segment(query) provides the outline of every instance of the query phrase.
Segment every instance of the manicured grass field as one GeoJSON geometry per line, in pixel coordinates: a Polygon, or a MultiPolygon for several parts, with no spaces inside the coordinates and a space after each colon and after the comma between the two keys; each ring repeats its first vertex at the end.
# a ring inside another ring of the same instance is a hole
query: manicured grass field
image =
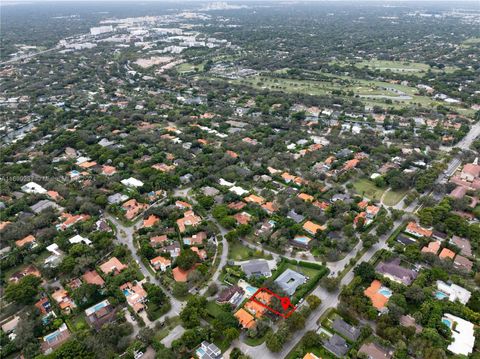
{"type": "MultiPolygon", "coordinates": [[[[418,94],[418,89],[412,86],[408,86],[380,81],[373,81],[356,78],[349,76],[342,76],[321,72],[322,76],[329,77],[324,80],[301,80],[289,78],[277,78],[269,76],[268,74],[233,80],[224,80],[229,83],[248,86],[258,89],[291,93],[302,93],[317,96],[323,96],[331,93],[335,90],[340,90],[348,97],[345,93],[352,93],[356,96],[360,96],[364,102],[370,106],[379,106],[385,108],[393,107],[398,109],[410,105],[416,105],[429,107],[433,107],[445,103],[436,101],[430,97],[424,96],[418,94]],[[391,91],[390,89],[395,89],[404,93],[404,95],[391,91]]],[[[411,74],[422,74],[429,69],[428,65],[420,63],[408,63],[389,61],[374,61],[367,63],[371,66],[390,66],[390,70],[406,71],[409,70],[411,74]]],[[[458,105],[449,104],[464,115],[470,115],[474,113],[473,109],[464,108],[458,105]]],[[[449,72],[454,71],[456,68],[445,68],[444,71],[449,72]]],[[[276,73],[285,73],[287,69],[280,69],[276,73]]],[[[442,71],[433,67],[432,71],[442,71]]]]}
{"type": "Polygon", "coordinates": [[[366,197],[371,200],[380,200],[385,190],[386,189],[379,188],[371,181],[367,179],[361,179],[353,183],[354,188],[356,192],[360,195],[364,195],[366,197]]]}
{"type": "Polygon", "coordinates": [[[211,317],[215,318],[224,311],[221,306],[214,301],[211,301],[207,303],[206,309],[208,313],[211,317]]]}
{"type": "Polygon", "coordinates": [[[383,203],[388,206],[393,206],[397,204],[407,193],[409,191],[396,191],[391,190],[387,191],[383,199],[383,203]]]}
{"type": "Polygon", "coordinates": [[[239,242],[229,244],[229,249],[228,258],[237,261],[242,261],[254,258],[259,258],[272,259],[271,255],[263,254],[259,251],[256,251],[247,247],[243,245],[239,242]]]}
{"type": "Polygon", "coordinates": [[[199,71],[203,71],[204,64],[195,65],[190,63],[183,63],[181,64],[180,64],[175,68],[177,72],[178,72],[181,74],[189,73],[190,72],[195,72],[197,68],[198,70],[199,71]]]}

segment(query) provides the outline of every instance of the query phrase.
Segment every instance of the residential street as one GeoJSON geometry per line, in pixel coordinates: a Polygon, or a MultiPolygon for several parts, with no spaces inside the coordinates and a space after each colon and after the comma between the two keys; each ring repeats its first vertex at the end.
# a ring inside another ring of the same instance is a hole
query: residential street
{"type": "Polygon", "coordinates": [[[150,282],[154,283],[162,287],[162,288],[170,300],[171,306],[170,311],[165,314],[156,321],[161,321],[167,316],[171,317],[179,314],[182,308],[183,304],[182,302],[178,300],[170,294],[149,271],[144,264],[138,254],[133,241],[133,235],[138,228],[142,220],[142,218],[136,220],[133,226],[126,226],[110,214],[106,214],[106,218],[112,222],[117,229],[117,240],[128,247],[133,257],[140,268],[145,278],[149,278],[150,282]]]}

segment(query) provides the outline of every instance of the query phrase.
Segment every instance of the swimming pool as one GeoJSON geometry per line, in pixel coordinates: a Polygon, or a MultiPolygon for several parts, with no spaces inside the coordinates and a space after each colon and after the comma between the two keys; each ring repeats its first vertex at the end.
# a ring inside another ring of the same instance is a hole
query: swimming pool
{"type": "Polygon", "coordinates": [[[303,244],[307,244],[311,239],[307,237],[295,237],[295,241],[303,244]]]}
{"type": "Polygon", "coordinates": [[[198,348],[196,351],[197,355],[200,357],[202,357],[205,353],[205,352],[202,348],[198,348]]]}
{"type": "Polygon", "coordinates": [[[436,291],[435,293],[435,297],[440,300],[442,300],[446,298],[449,298],[449,296],[443,292],[441,291],[436,291]]]}
{"type": "Polygon", "coordinates": [[[442,323],[443,323],[449,327],[451,330],[452,326],[452,321],[450,319],[446,318],[442,318],[442,323]]]}
{"type": "Polygon", "coordinates": [[[127,289],[123,289],[123,293],[125,296],[129,296],[131,294],[129,290],[127,289]]]}
{"type": "Polygon", "coordinates": [[[46,336],[45,337],[45,341],[49,342],[50,343],[56,340],[56,339],[60,333],[58,331],[54,331],[56,332],[51,333],[46,336]]]}
{"type": "Polygon", "coordinates": [[[388,298],[394,293],[389,289],[384,287],[379,290],[379,293],[388,298]]]}
{"type": "Polygon", "coordinates": [[[255,293],[257,290],[257,288],[250,286],[246,286],[246,288],[245,288],[247,292],[251,295],[255,294],[255,293]]]}
{"type": "Polygon", "coordinates": [[[97,304],[93,307],[95,312],[96,311],[97,311],[105,307],[106,305],[107,304],[103,301],[104,302],[101,302],[97,304]]]}

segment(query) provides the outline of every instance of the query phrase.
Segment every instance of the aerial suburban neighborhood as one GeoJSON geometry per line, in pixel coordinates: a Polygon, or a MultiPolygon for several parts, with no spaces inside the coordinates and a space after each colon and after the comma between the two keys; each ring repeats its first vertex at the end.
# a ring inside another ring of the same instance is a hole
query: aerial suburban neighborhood
{"type": "Polygon", "coordinates": [[[145,2],[44,2],[0,4],[2,38],[0,44],[0,258],[0,358],[49,359],[85,358],[184,359],[331,359],[338,358],[403,359],[480,358],[480,11],[477,2],[406,2],[396,6],[381,2],[145,2]]]}

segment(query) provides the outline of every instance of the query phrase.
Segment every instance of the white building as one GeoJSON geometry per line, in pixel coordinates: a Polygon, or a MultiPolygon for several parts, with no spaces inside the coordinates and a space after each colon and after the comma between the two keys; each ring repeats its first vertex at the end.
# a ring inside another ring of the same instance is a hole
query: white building
{"type": "Polygon", "coordinates": [[[449,327],[452,333],[453,342],[447,347],[448,350],[455,354],[467,356],[472,353],[474,345],[475,340],[474,331],[474,327],[473,323],[472,323],[448,313],[446,313],[442,319],[442,322],[449,327]]]}
{"type": "Polygon", "coordinates": [[[461,303],[465,305],[469,300],[471,296],[471,292],[464,288],[455,284],[448,284],[440,280],[437,280],[437,289],[441,292],[447,295],[450,301],[454,302],[458,300],[461,303]]]}
{"type": "Polygon", "coordinates": [[[26,192],[27,193],[44,194],[48,191],[38,184],[34,182],[30,182],[21,187],[22,191],[26,192]]]}
{"type": "Polygon", "coordinates": [[[69,241],[71,244],[75,244],[82,243],[82,242],[87,245],[89,245],[93,243],[87,238],[85,238],[80,235],[75,235],[75,236],[69,239],[69,241]]]}
{"type": "Polygon", "coordinates": [[[90,28],[90,34],[94,36],[99,35],[104,33],[108,33],[113,31],[113,27],[111,25],[108,25],[104,26],[94,27],[90,28]]]}
{"type": "Polygon", "coordinates": [[[130,177],[130,178],[122,180],[121,183],[128,187],[140,187],[144,185],[144,183],[143,182],[132,177],[130,177]]]}
{"type": "Polygon", "coordinates": [[[238,186],[234,186],[229,189],[230,191],[240,196],[242,196],[248,193],[248,191],[238,186]]]}

